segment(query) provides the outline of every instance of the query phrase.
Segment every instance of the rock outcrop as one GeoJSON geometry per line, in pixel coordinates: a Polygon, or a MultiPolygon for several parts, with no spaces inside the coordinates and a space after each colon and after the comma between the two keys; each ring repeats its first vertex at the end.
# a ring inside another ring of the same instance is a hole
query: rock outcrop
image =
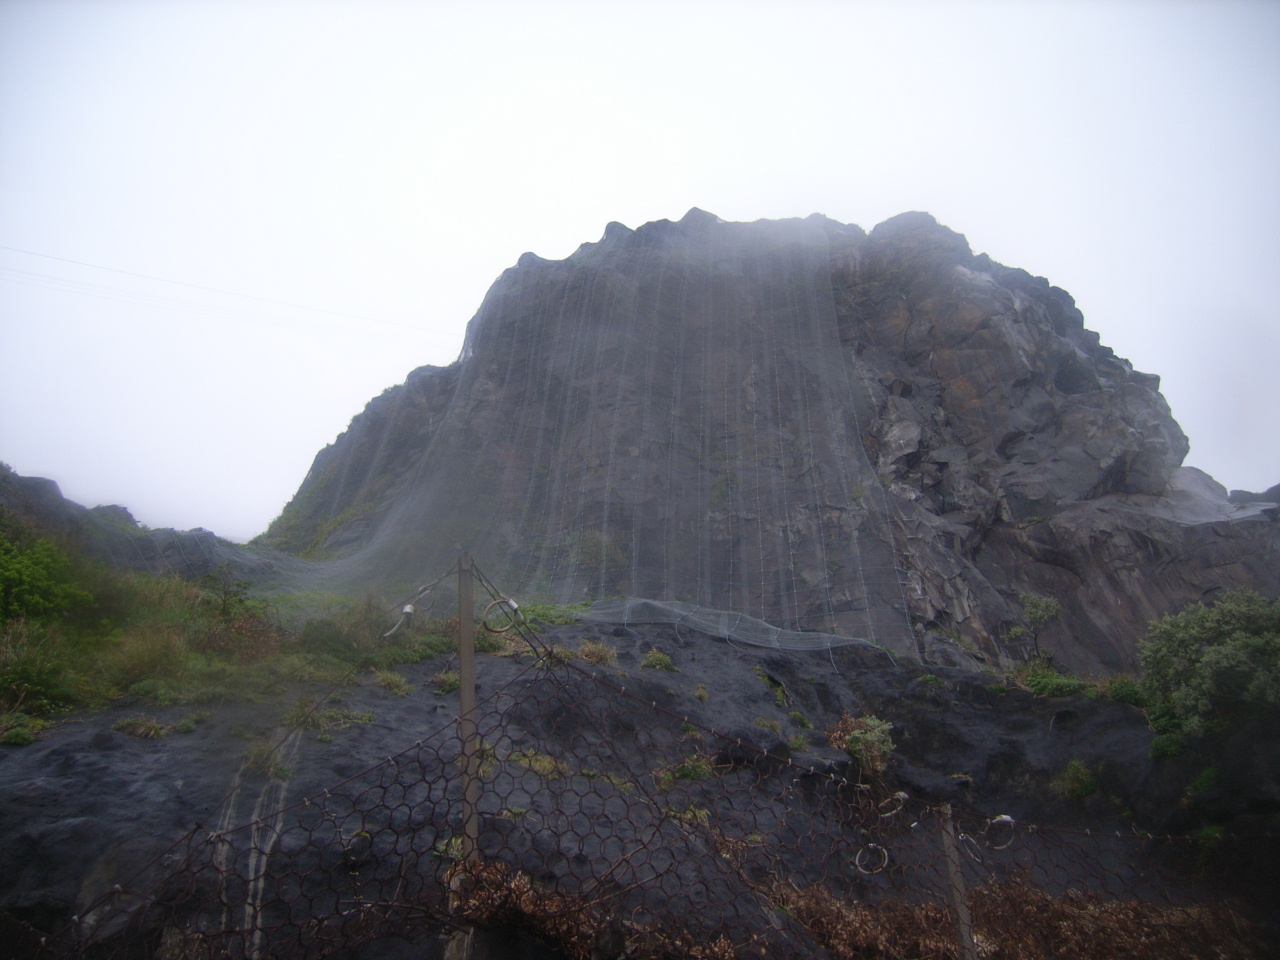
{"type": "Polygon", "coordinates": [[[1266,503],[1233,504],[1210,477],[1179,467],[1189,446],[1158,390],[1159,377],[1137,372],[1088,330],[1070,295],[1044,280],[972,253],[964,238],[921,213],[900,214],[870,232],[824,218],[729,224],[695,208],[679,222],[660,221],[632,230],[618,224],[562,262],[525,255],[495,283],[469,327],[462,356],[449,368],[423,367],[370,403],[336,442],[319,454],[301,489],[261,542],[318,561],[312,572],[330,584],[408,586],[444,569],[465,548],[510,592],[565,601],[624,595],[683,600],[760,617],[783,626],[861,636],[924,659],[1010,661],[1025,656],[1024,593],[1056,598],[1064,610],[1039,636],[1061,665],[1088,672],[1132,668],[1147,622],[1228,587],[1250,586],[1272,596],[1280,586],[1280,525],[1266,503]]]}

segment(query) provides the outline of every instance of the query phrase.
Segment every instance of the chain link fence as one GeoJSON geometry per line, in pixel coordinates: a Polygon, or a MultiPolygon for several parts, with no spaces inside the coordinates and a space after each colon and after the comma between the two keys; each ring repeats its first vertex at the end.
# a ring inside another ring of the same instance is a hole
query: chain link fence
{"type": "Polygon", "coordinates": [[[54,957],[247,958],[374,957],[376,944],[407,942],[422,950],[473,927],[501,927],[541,941],[561,956],[575,958],[833,957],[837,958],[1264,957],[1260,929],[1223,895],[1225,879],[1211,869],[1226,845],[1248,845],[1263,859],[1275,853],[1273,838],[1172,838],[1059,830],[924,802],[872,775],[851,779],[846,766],[770,753],[670,710],[605,665],[573,660],[524,627],[505,599],[480,576],[488,621],[529,653],[522,671],[465,711],[475,727],[451,718],[407,748],[314,795],[290,800],[282,791],[242,823],[217,810],[148,869],[102,896],[42,949],[54,957]]]}

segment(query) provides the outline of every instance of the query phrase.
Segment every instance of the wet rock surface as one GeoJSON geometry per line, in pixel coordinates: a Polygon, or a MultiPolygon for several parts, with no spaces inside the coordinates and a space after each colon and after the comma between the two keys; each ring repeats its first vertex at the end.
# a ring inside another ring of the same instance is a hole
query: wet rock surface
{"type": "MultiPolygon", "coordinates": [[[[1038,699],[987,674],[892,661],[886,654],[853,648],[787,654],[748,649],[675,627],[626,628],[582,623],[545,631],[546,643],[574,648],[587,639],[606,642],[618,655],[615,666],[594,669],[640,698],[610,697],[605,707],[559,692],[548,672],[531,669],[532,657],[481,657],[478,672],[481,701],[502,689],[512,694],[501,744],[514,751],[525,743],[571,763],[583,763],[610,740],[595,709],[617,730],[630,730],[641,748],[628,760],[635,776],[660,762],[643,754],[643,732],[656,724],[648,702],[729,737],[717,751],[731,768],[758,747],[777,758],[746,779],[737,803],[759,803],[762,824],[775,800],[750,792],[781,777],[803,785],[805,768],[857,778],[847,755],[826,745],[825,733],[845,714],[876,715],[892,722],[895,745],[886,789],[904,789],[913,799],[950,803],[985,817],[1012,816],[1020,822],[1109,831],[1190,829],[1208,813],[1240,832],[1264,834],[1280,827],[1276,724],[1260,723],[1242,735],[1249,746],[1203,741],[1178,757],[1152,760],[1146,719],[1131,706],[1086,698],[1038,699]],[[1055,784],[1072,762],[1084,764],[1096,778],[1096,790],[1081,799],[1065,796],[1055,784]],[[1216,764],[1216,778],[1189,802],[1188,785],[1206,763],[1216,764]],[[641,667],[652,649],[671,656],[674,672],[641,667]]],[[[328,732],[283,727],[280,719],[299,696],[319,696],[326,688],[297,684],[269,702],[158,708],[128,703],[62,720],[29,747],[0,747],[0,913],[49,933],[62,928],[73,914],[83,917],[117,883],[137,901],[181,864],[183,835],[236,827],[308,796],[316,800],[299,821],[324,807],[323,792],[346,781],[376,787],[382,774],[366,772],[421,740],[444,751],[453,734],[458,695],[436,696],[427,681],[446,664],[442,659],[401,668],[414,687],[408,697],[393,696],[365,674],[336,692],[338,707],[373,719],[328,732]],[[171,724],[196,708],[209,715],[191,731],[142,740],[111,728],[116,721],[143,711],[171,724]],[[247,760],[255,744],[283,741],[277,778],[254,770],[247,760]]],[[[482,844],[519,852],[516,866],[550,883],[573,878],[575,869],[607,871],[607,854],[555,825],[581,815],[600,816],[624,802],[643,812],[630,794],[592,793],[601,810],[574,812],[568,779],[549,778],[543,787],[528,787],[519,817],[491,809],[482,818],[482,844]]],[[[751,895],[736,888],[720,856],[677,839],[647,849],[655,865],[679,852],[691,884],[726,890],[724,905],[739,911],[751,895]]],[[[318,834],[283,830],[278,849],[317,870],[332,850],[306,851],[318,834]]],[[[447,810],[443,793],[419,799],[428,851],[438,840],[432,802],[447,810]]],[[[375,856],[343,822],[352,871],[375,856]]],[[[764,924],[770,936],[794,937],[785,926],[764,924]]],[[[800,832],[799,812],[777,820],[800,832]]],[[[378,823],[362,819],[377,843],[378,823]]],[[[642,812],[632,812],[637,831],[645,827],[642,812]]],[[[444,773],[422,768],[424,783],[444,773]]],[[[803,875],[804,861],[787,866],[803,875]]]]}
{"type": "Polygon", "coordinates": [[[618,224],[562,262],[527,255],[496,282],[469,327],[463,356],[448,368],[423,367],[373,401],[336,442],[320,453],[297,495],[261,542],[319,562],[283,575],[283,581],[404,584],[446,566],[465,548],[510,589],[565,601],[624,595],[677,600],[746,613],[783,626],[868,638],[925,661],[1009,664],[1024,656],[1022,594],[1056,597],[1065,609],[1042,638],[1061,666],[1086,673],[1131,669],[1148,621],[1243,585],[1271,596],[1280,590],[1280,522],[1266,495],[1232,496],[1201,472],[1180,467],[1188,445],[1158,390],[1159,377],[1135,371],[1089,331],[1070,294],[1035,276],[972,253],[964,238],[921,213],[902,214],[869,232],[823,218],[731,224],[696,209],[678,222],[658,221],[631,231],[618,224]]]}

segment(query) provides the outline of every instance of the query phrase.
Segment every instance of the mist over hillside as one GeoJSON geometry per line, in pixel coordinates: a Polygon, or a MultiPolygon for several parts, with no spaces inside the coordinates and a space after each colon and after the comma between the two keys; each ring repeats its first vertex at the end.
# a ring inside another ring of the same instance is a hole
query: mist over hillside
{"type": "Polygon", "coordinates": [[[372,401],[335,443],[321,451],[295,497],[257,543],[312,562],[297,577],[349,589],[407,590],[470,550],[511,592],[564,602],[623,595],[685,602],[748,614],[785,627],[859,637],[917,657],[1014,662],[1026,656],[1024,595],[1057,598],[1064,609],[1043,637],[1063,664],[1082,670],[1133,668],[1136,641],[1150,620],[1236,585],[1276,592],[1276,529],[1266,501],[1232,505],[1225,490],[1200,471],[1180,467],[1189,445],[1159,392],[1159,376],[1136,371],[1089,330],[1066,290],[972,252],[964,238],[921,212],[899,215],[869,232],[822,217],[731,224],[696,208],[678,222],[656,221],[633,230],[617,223],[562,262],[526,255],[496,281],[471,322],[460,360],[447,367],[422,367],[372,401]]]}

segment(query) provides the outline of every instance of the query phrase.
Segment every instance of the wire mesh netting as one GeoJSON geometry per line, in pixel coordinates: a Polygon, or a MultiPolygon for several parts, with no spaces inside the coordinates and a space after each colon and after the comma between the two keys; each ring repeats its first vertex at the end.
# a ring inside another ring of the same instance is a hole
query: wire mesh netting
{"type": "MultiPolygon", "coordinates": [[[[924,802],[890,786],[872,771],[858,777],[847,764],[806,763],[697,723],[657,702],[652,688],[548,646],[513,618],[494,617],[528,652],[511,678],[488,693],[476,708],[474,738],[454,719],[325,790],[298,797],[265,790],[248,815],[226,803],[142,872],[87,904],[63,937],[46,945],[51,955],[192,958],[375,956],[367,948],[391,941],[425,944],[469,924],[504,927],[540,939],[566,957],[962,957],[956,917],[967,911],[969,937],[981,957],[1183,957],[1264,955],[1254,928],[1224,900],[1206,840],[1059,830],[924,802]]],[[[1214,838],[1216,844],[1248,843],[1274,854],[1270,838],[1214,838]]],[[[289,763],[297,732],[275,746],[280,762],[289,763]]]]}
{"type": "Polygon", "coordinates": [[[782,629],[757,618],[738,613],[717,610],[677,601],[659,601],[634,598],[621,598],[598,601],[578,615],[583,620],[626,625],[639,624],[671,624],[714,637],[780,650],[820,650],[853,645],[862,645],[883,649],[871,641],[815,631],[799,631],[782,629]]]}

